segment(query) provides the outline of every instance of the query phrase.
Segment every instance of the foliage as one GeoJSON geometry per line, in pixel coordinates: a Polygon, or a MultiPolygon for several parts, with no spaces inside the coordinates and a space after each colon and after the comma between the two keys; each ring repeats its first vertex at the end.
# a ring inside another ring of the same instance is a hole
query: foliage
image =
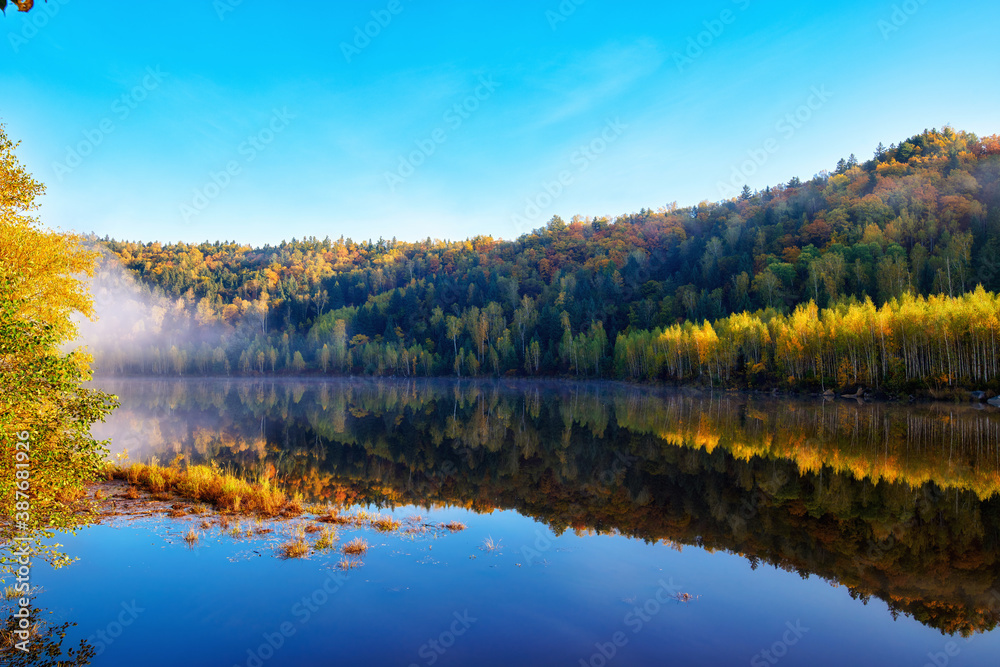
{"type": "MultiPolygon", "coordinates": [[[[18,11],[23,12],[29,12],[34,6],[34,0],[12,0],[13,4],[17,7],[18,11]]],[[[7,6],[8,0],[0,0],[0,11],[5,12],[7,6]]]]}
{"type": "MultiPolygon", "coordinates": [[[[123,323],[118,347],[96,352],[99,372],[176,375],[308,373],[392,375],[552,375],[633,377],[616,366],[612,352],[623,333],[697,327],[709,348],[711,333],[702,326],[734,314],[772,311],[794,319],[796,308],[812,301],[820,311],[869,300],[877,307],[906,295],[959,297],[982,285],[987,290],[1000,291],[1000,139],[946,129],[925,132],[891,148],[880,147],[872,161],[845,160],[838,170],[715,203],[682,208],[674,205],[608,219],[576,216],[567,224],[556,216],[545,226],[510,242],[481,236],[458,242],[309,238],[256,249],[235,243],[170,244],[99,241],[142,284],[134,300],[152,299],[151,314],[123,323]],[[162,341],[148,338],[153,331],[163,333],[162,341]]],[[[762,358],[769,383],[778,379],[778,362],[762,358]]],[[[109,299],[119,295],[122,280],[105,288],[109,299]]]]}
{"type": "Polygon", "coordinates": [[[798,307],[788,316],[768,310],[755,314],[743,313],[699,326],[688,324],[659,329],[626,333],[618,337],[614,354],[619,375],[630,379],[667,378],[678,382],[704,375],[711,382],[730,385],[740,378],[748,385],[785,377],[789,385],[892,387],[900,390],[925,385],[996,386],[998,379],[997,335],[1000,328],[1000,297],[979,288],[954,299],[936,294],[926,298],[905,293],[878,308],[869,300],[840,302],[834,308],[819,310],[813,301],[798,307]]]}
{"type": "MultiPolygon", "coordinates": [[[[75,237],[39,229],[37,221],[26,214],[35,209],[35,198],[44,188],[27,174],[14,155],[14,145],[0,128],[0,384],[5,389],[0,396],[0,500],[4,508],[0,525],[0,543],[11,537],[18,491],[25,486],[30,497],[29,519],[21,526],[34,536],[36,548],[57,565],[65,561],[53,545],[43,548],[40,541],[55,529],[72,529],[81,520],[75,503],[84,484],[100,475],[105,448],[90,435],[90,425],[110,412],[116,402],[112,396],[80,387],[90,376],[87,356],[79,352],[64,353],[59,348],[73,338],[76,329],[69,316],[74,312],[91,313],[90,301],[78,275],[89,271],[95,255],[83,248],[75,237]],[[15,470],[15,458],[20,448],[26,467],[15,470]]],[[[7,561],[0,553],[0,564],[7,561]]]]}
{"type": "MultiPolygon", "coordinates": [[[[78,624],[70,622],[55,623],[48,620],[36,620],[30,630],[29,649],[26,653],[13,646],[20,640],[13,634],[18,628],[18,620],[14,615],[17,608],[8,601],[0,604],[0,616],[6,619],[0,630],[0,657],[6,667],[87,667],[97,655],[96,649],[86,640],[80,640],[76,647],[62,648],[68,631],[78,624]]],[[[32,619],[43,619],[54,612],[46,612],[35,606],[32,599],[32,604],[27,608],[32,619]]]]}

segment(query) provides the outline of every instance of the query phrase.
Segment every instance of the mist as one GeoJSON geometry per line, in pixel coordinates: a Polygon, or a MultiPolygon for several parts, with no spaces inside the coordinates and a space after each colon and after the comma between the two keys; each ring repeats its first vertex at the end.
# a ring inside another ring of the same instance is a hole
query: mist
{"type": "Polygon", "coordinates": [[[91,320],[78,313],[73,318],[78,328],[78,335],[65,349],[82,348],[94,357],[93,367],[96,375],[129,375],[133,374],[176,375],[193,366],[203,373],[215,371],[226,373],[228,366],[225,350],[227,341],[237,330],[232,326],[199,320],[195,312],[194,296],[170,298],[136,279],[117,257],[105,249],[98,247],[100,258],[93,277],[84,279],[94,302],[95,317],[91,320]]]}

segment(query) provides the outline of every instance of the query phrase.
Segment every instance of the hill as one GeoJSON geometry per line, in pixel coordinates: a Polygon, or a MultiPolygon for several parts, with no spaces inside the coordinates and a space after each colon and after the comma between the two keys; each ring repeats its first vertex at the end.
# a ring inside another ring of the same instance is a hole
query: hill
{"type": "Polygon", "coordinates": [[[305,239],[257,249],[235,243],[169,244],[98,240],[141,285],[130,296],[137,308],[122,308],[127,281],[108,261],[95,291],[128,315],[115,322],[115,340],[96,349],[99,371],[119,373],[356,373],[413,375],[563,374],[700,381],[735,385],[785,383],[815,385],[860,383],[893,386],[992,383],[996,374],[983,355],[993,349],[992,327],[981,341],[979,308],[996,318],[998,301],[989,292],[1000,288],[1000,139],[947,129],[930,130],[885,149],[881,144],[866,163],[851,157],[807,181],[797,179],[721,202],[645,209],[615,218],[555,217],[545,226],[510,242],[481,236],[459,242],[305,239]],[[933,339],[911,340],[898,328],[918,316],[941,324],[940,336],[955,335],[949,350],[933,339]],[[862,318],[851,337],[867,332],[881,340],[874,346],[846,339],[848,317],[862,318]],[[645,347],[640,367],[628,345],[645,347]],[[810,322],[824,323],[821,331],[799,331],[810,322]]]}

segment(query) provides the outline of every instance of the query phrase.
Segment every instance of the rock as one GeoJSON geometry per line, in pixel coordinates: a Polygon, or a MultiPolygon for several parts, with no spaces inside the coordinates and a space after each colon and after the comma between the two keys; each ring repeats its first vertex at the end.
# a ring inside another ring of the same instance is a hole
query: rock
{"type": "Polygon", "coordinates": [[[835,396],[835,392],[831,389],[827,389],[823,394],[823,396],[829,397],[833,397],[835,396]]]}
{"type": "Polygon", "coordinates": [[[841,398],[850,399],[862,399],[864,395],[864,387],[859,387],[855,394],[842,394],[841,398]]]}
{"type": "Polygon", "coordinates": [[[971,391],[970,396],[971,400],[981,402],[986,399],[986,395],[984,391],[971,391]]]}
{"type": "Polygon", "coordinates": [[[1000,407],[1000,396],[999,396],[992,398],[987,401],[988,404],[995,407],[1000,407]]]}

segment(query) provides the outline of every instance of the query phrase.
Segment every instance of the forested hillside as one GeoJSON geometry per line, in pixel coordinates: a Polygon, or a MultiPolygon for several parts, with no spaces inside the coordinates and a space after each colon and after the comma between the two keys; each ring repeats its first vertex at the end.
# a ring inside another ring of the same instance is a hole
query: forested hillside
{"type": "Polygon", "coordinates": [[[109,260],[95,289],[98,300],[113,300],[109,322],[115,331],[95,348],[99,370],[106,373],[173,374],[362,373],[388,375],[571,375],[709,382],[740,386],[844,386],[854,383],[902,389],[956,383],[989,385],[996,382],[995,343],[1000,301],[990,293],[1000,289],[1000,139],[946,129],[928,131],[885,149],[881,144],[866,163],[851,157],[806,182],[798,179],[727,201],[682,208],[674,204],[614,218],[554,218],[544,227],[510,242],[481,236],[459,242],[416,241],[293,240],[276,247],[253,248],[236,243],[172,244],[99,240],[142,285],[127,298],[121,295],[128,282],[109,260]]]}

